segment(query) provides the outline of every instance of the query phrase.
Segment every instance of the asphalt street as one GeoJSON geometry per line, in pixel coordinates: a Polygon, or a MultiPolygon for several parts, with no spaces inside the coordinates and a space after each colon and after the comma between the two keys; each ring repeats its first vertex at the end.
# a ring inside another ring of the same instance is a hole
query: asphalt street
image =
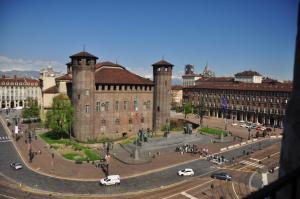
{"type": "MultiPolygon", "coordinates": [[[[30,187],[47,191],[78,194],[108,194],[117,193],[134,192],[156,188],[176,183],[186,179],[192,179],[189,177],[183,177],[177,176],[177,171],[184,168],[192,168],[195,172],[195,177],[200,176],[214,170],[211,163],[205,160],[199,160],[179,166],[174,167],[142,176],[125,179],[121,180],[121,185],[106,187],[100,186],[98,181],[94,181],[84,182],[60,179],[42,175],[34,172],[24,166],[22,170],[14,171],[9,165],[10,162],[16,162],[14,161],[22,162],[12,143],[13,142],[0,142],[0,172],[4,175],[14,180],[18,183],[24,184],[30,187]]],[[[273,140],[267,140],[261,143],[261,147],[257,144],[249,145],[242,148],[222,153],[227,159],[243,155],[243,150],[248,151],[255,150],[269,146],[276,142],[280,142],[280,140],[271,139],[273,140]]],[[[3,126],[0,123],[0,136],[6,136],[3,126]]],[[[122,173],[118,173],[122,177],[122,173]]]]}

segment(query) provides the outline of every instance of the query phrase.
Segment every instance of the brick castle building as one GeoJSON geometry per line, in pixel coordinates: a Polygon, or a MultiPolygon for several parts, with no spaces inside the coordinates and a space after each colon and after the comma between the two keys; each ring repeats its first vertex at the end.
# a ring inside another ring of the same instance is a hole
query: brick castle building
{"type": "MultiPolygon", "coordinates": [[[[136,134],[139,129],[150,129],[159,130],[169,121],[170,117],[171,93],[171,83],[172,69],[173,65],[164,60],[159,61],[153,65],[153,82],[149,79],[141,77],[127,70],[124,66],[110,62],[101,62],[97,63],[97,57],[87,52],[81,52],[70,56],[71,62],[67,64],[67,74],[56,79],[57,83],[57,87],[63,82],[68,94],[72,100],[74,111],[75,121],[73,127],[73,132],[76,138],[81,141],[85,141],[95,139],[102,137],[120,137],[123,133],[132,134],[136,134]]],[[[50,90],[58,92],[58,88],[48,88],[50,90]]]]}

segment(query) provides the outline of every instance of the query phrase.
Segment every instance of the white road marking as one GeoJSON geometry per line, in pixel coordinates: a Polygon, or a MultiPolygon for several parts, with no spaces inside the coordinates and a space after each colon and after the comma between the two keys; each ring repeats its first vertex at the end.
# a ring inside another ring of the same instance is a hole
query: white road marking
{"type": "Polygon", "coordinates": [[[185,192],[181,192],[180,194],[187,197],[187,198],[192,199],[199,199],[185,192]]]}
{"type": "Polygon", "coordinates": [[[249,179],[249,187],[251,192],[255,189],[252,187],[252,183],[251,183],[253,178],[256,174],[258,172],[254,172],[253,175],[252,173],[249,179]]]}
{"type": "Polygon", "coordinates": [[[237,199],[239,199],[239,198],[236,192],[234,187],[234,183],[232,181],[232,187],[235,195],[237,199]]]}
{"type": "Polygon", "coordinates": [[[239,163],[244,164],[251,166],[253,166],[259,168],[263,168],[264,166],[265,165],[260,165],[256,163],[244,160],[239,163]]]}
{"type": "Polygon", "coordinates": [[[259,162],[261,160],[253,158],[248,158],[251,160],[255,160],[253,161],[259,162]]]}
{"type": "MultiPolygon", "coordinates": [[[[210,180],[208,181],[193,187],[185,190],[185,192],[189,191],[196,188],[200,187],[213,181],[215,180],[210,180]]],[[[171,198],[182,193],[179,192],[177,193],[163,198],[161,199],[166,199],[171,198]]]]}
{"type": "Polygon", "coordinates": [[[10,196],[2,194],[0,194],[0,196],[2,196],[6,198],[13,199],[19,199],[11,196],[10,196]]]}

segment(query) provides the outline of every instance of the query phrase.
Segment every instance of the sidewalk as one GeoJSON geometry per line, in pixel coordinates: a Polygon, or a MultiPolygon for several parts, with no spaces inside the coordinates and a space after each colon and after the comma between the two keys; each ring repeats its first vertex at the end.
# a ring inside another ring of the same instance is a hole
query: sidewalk
{"type": "MultiPolygon", "coordinates": [[[[96,167],[90,163],[76,164],[72,161],[67,160],[62,157],[56,153],[54,149],[50,149],[45,142],[38,137],[37,140],[33,139],[32,146],[32,150],[35,152],[41,151],[41,154],[38,153],[33,159],[32,163],[29,163],[28,148],[28,144],[25,143],[25,139],[24,136],[17,141],[19,142],[13,141],[16,145],[19,152],[28,165],[34,170],[48,175],[53,176],[70,179],[85,180],[99,180],[100,177],[104,177],[104,174],[101,169],[96,167]],[[55,153],[53,161],[54,164],[52,164],[52,153],[55,153]]],[[[139,165],[131,165],[125,164],[113,158],[109,167],[110,174],[119,174],[124,178],[131,177],[144,174],[153,171],[158,170],[198,159],[199,159],[199,155],[192,155],[189,153],[185,153],[182,155],[175,151],[175,146],[173,150],[160,151],[160,155],[156,155],[154,159],[150,162],[145,164],[139,165]]],[[[221,148],[225,147],[231,144],[238,143],[237,141],[233,143],[216,143],[212,144],[210,143],[198,145],[201,148],[207,148],[211,154],[212,153],[219,152],[221,148]]]]}

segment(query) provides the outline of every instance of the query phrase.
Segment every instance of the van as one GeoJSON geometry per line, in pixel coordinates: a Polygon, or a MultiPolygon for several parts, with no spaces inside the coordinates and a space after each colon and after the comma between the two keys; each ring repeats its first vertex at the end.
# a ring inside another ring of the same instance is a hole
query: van
{"type": "Polygon", "coordinates": [[[105,178],[100,179],[100,184],[103,185],[115,185],[120,184],[120,176],[118,175],[110,175],[105,178]]]}

